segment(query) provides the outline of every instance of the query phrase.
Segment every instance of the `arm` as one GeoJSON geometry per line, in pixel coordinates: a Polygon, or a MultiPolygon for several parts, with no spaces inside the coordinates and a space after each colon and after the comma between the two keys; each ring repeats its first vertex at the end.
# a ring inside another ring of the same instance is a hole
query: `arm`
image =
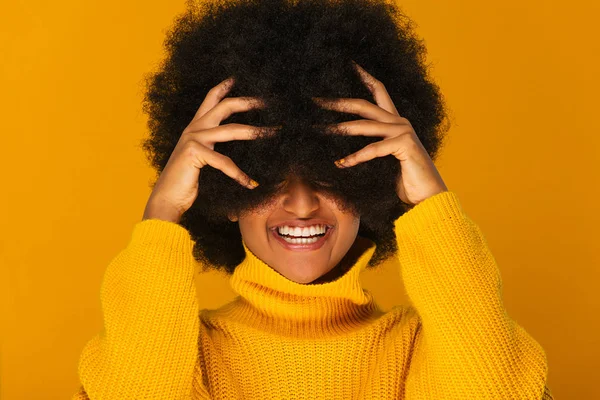
{"type": "Polygon", "coordinates": [[[196,261],[192,256],[193,243],[188,231],[178,224],[157,219],[147,219],[135,224],[129,245],[113,259],[105,273],[101,289],[101,298],[104,320],[104,329],[85,345],[80,358],[78,370],[82,386],[72,399],[190,399],[192,395],[193,372],[198,357],[199,315],[194,279],[196,261]]]}
{"type": "Polygon", "coordinates": [[[423,324],[415,340],[415,348],[406,383],[406,399],[436,398],[453,399],[552,399],[546,384],[548,366],[544,350],[524,329],[508,316],[502,301],[502,284],[499,269],[478,226],[464,214],[455,193],[444,191],[429,198],[418,204],[395,221],[399,260],[406,291],[423,324]]]}

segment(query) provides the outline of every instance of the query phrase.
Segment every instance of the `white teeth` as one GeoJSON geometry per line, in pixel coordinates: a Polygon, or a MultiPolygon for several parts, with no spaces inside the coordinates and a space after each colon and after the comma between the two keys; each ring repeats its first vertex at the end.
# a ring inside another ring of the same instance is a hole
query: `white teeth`
{"type": "Polygon", "coordinates": [[[284,237],[283,239],[287,242],[293,244],[309,244],[317,242],[320,238],[319,237],[307,238],[293,238],[295,239],[284,237]]]}
{"type": "Polygon", "coordinates": [[[308,237],[313,236],[318,234],[322,234],[326,233],[326,225],[314,225],[309,227],[296,227],[284,226],[278,227],[278,232],[282,235],[294,236],[299,237],[308,237]]]}

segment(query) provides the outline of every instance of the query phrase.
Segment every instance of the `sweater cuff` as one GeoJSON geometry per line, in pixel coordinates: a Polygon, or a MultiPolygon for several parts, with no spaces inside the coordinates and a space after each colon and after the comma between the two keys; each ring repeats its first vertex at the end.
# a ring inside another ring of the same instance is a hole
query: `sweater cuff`
{"type": "Polygon", "coordinates": [[[398,238],[413,238],[419,233],[438,223],[451,220],[460,220],[466,218],[464,211],[461,206],[457,194],[451,191],[444,191],[428,198],[419,203],[399,217],[394,223],[395,231],[398,238]]]}
{"type": "Polygon", "coordinates": [[[137,222],[133,229],[129,245],[131,247],[135,247],[139,246],[146,247],[164,247],[189,254],[191,253],[195,244],[188,230],[182,226],[176,223],[164,220],[156,219],[148,219],[137,222]]]}

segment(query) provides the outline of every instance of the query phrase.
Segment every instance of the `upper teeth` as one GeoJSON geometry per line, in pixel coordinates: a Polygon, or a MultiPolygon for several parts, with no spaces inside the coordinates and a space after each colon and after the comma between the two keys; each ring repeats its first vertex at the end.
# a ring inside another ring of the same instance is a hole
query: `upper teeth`
{"type": "Polygon", "coordinates": [[[315,225],[308,227],[299,227],[281,226],[277,228],[279,233],[283,235],[287,235],[299,237],[307,237],[325,233],[326,231],[326,225],[315,225]]]}

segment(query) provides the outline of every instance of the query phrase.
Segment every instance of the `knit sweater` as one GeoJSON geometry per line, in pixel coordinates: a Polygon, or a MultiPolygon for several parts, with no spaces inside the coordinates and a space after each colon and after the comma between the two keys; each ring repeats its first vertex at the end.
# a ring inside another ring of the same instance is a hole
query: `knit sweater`
{"type": "Polygon", "coordinates": [[[83,348],[78,369],[81,385],[73,399],[111,400],[140,399],[493,399],[553,399],[546,384],[548,368],[545,351],[525,329],[508,316],[502,300],[502,284],[499,269],[478,226],[464,212],[455,193],[447,191],[432,196],[413,207],[394,222],[401,276],[410,302],[382,312],[369,291],[361,287],[359,277],[376,249],[374,242],[347,272],[333,281],[317,284],[302,284],[291,281],[260,260],[243,244],[246,255],[229,279],[236,298],[219,308],[199,310],[194,279],[199,265],[191,253],[194,243],[188,231],[176,223],[155,219],[144,220],[135,224],[129,244],[112,260],[105,272],[100,293],[105,325],[83,348]]]}

